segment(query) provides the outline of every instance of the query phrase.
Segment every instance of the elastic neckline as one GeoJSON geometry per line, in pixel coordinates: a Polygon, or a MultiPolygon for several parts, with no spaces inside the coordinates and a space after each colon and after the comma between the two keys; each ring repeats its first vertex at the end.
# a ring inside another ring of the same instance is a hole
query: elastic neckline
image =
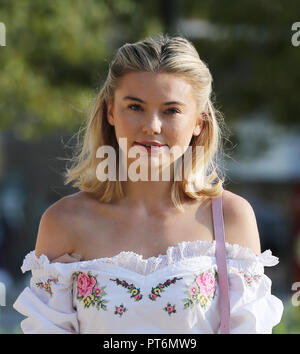
{"type": "MultiPolygon", "coordinates": [[[[193,241],[181,241],[175,246],[168,246],[165,254],[161,254],[157,257],[153,256],[146,259],[141,255],[131,251],[122,251],[111,257],[104,257],[70,263],[65,263],[57,262],[51,263],[47,256],[43,254],[37,257],[34,249],[26,255],[21,268],[23,273],[32,269],[54,268],[57,266],[70,269],[79,267],[100,266],[106,263],[112,263],[117,265],[121,265],[141,274],[147,274],[181,260],[203,256],[215,258],[215,253],[216,241],[208,241],[197,240],[193,241]]],[[[265,266],[272,266],[278,263],[278,257],[275,257],[269,249],[257,256],[251,249],[236,244],[232,244],[225,242],[226,250],[226,258],[236,260],[254,263],[259,263],[265,266]]]]}

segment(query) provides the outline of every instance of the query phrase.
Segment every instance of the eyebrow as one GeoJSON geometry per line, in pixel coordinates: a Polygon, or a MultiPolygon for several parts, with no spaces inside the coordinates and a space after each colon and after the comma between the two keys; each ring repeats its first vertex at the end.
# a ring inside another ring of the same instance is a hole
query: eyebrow
{"type": "MultiPolygon", "coordinates": [[[[141,103],[146,103],[146,102],[139,98],[131,96],[126,96],[122,98],[125,100],[132,100],[137,101],[141,103]]],[[[171,101],[163,103],[165,105],[169,105],[176,104],[180,105],[185,106],[185,104],[181,102],[177,101],[171,101]]]]}

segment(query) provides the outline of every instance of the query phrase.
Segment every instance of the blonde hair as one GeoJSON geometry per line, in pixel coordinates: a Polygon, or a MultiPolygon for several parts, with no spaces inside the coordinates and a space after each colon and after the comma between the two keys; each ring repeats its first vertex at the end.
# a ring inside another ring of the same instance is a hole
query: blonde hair
{"type": "MultiPolygon", "coordinates": [[[[72,187],[77,187],[82,191],[96,193],[99,197],[99,201],[109,203],[113,198],[122,199],[125,195],[123,189],[123,181],[115,180],[99,181],[96,176],[96,168],[99,163],[96,153],[97,149],[104,145],[111,145],[117,153],[119,148],[115,133],[114,127],[109,124],[107,118],[107,102],[114,102],[114,92],[117,88],[118,82],[126,73],[146,71],[156,73],[160,72],[177,74],[192,84],[200,113],[204,112],[203,124],[200,135],[192,137],[190,144],[194,153],[195,146],[204,146],[202,173],[204,173],[204,183],[202,189],[194,192],[186,190],[188,176],[183,177],[180,181],[174,179],[171,190],[171,198],[176,208],[184,212],[182,201],[184,196],[199,200],[203,197],[213,197],[218,196],[222,193],[225,174],[218,160],[224,153],[223,149],[222,134],[226,127],[221,113],[214,108],[212,101],[212,79],[209,69],[200,57],[193,44],[186,39],[179,36],[171,37],[161,34],[156,37],[149,37],[135,43],[126,43],[117,50],[115,57],[109,65],[109,71],[106,79],[96,98],[89,116],[85,122],[83,142],[78,141],[71,159],[66,159],[71,162],[71,166],[64,171],[65,185],[73,181],[72,187]]],[[[196,159],[193,152],[189,171],[196,176],[196,159]]],[[[119,154],[116,153],[117,169],[119,165],[119,154]]]]}

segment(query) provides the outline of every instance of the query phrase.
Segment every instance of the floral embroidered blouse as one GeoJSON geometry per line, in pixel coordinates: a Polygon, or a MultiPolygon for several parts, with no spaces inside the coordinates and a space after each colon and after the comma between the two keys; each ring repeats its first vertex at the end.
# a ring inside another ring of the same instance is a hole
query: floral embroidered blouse
{"type": "MultiPolygon", "coordinates": [[[[27,254],[21,268],[22,272],[31,271],[30,285],[23,290],[13,305],[14,309],[28,318],[21,321],[21,328],[25,334],[40,333],[93,333],[120,334],[124,333],[145,334],[182,334],[220,333],[220,313],[218,303],[219,294],[218,275],[215,253],[216,241],[182,241],[176,246],[168,247],[166,254],[146,259],[136,253],[124,251],[113,257],[70,263],[50,262],[46,255],[36,256],[34,250],[27,254]]],[[[280,322],[283,312],[283,302],[271,293],[272,280],[264,274],[264,266],[276,266],[280,262],[269,249],[257,256],[250,249],[234,244],[225,243],[229,290],[230,310],[230,333],[272,333],[272,328],[280,322]]]]}

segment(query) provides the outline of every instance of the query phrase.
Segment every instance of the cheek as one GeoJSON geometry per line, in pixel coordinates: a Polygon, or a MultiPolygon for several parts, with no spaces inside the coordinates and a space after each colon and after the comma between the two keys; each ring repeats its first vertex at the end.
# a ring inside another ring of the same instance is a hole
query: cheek
{"type": "Polygon", "coordinates": [[[177,125],[172,127],[172,129],[170,129],[170,137],[172,140],[172,142],[171,143],[175,145],[176,144],[181,145],[179,146],[189,145],[193,131],[193,129],[191,129],[191,126],[187,124],[179,124],[177,125]]]}
{"type": "Polygon", "coordinates": [[[136,122],[133,118],[129,111],[125,109],[121,109],[116,112],[116,116],[117,118],[115,122],[115,126],[116,132],[118,136],[123,136],[125,135],[129,137],[131,132],[136,128],[136,122]]]}
{"type": "Polygon", "coordinates": [[[190,141],[193,136],[194,127],[195,123],[192,121],[190,121],[182,127],[182,135],[181,135],[183,140],[185,141],[186,145],[189,145],[190,141]]]}

